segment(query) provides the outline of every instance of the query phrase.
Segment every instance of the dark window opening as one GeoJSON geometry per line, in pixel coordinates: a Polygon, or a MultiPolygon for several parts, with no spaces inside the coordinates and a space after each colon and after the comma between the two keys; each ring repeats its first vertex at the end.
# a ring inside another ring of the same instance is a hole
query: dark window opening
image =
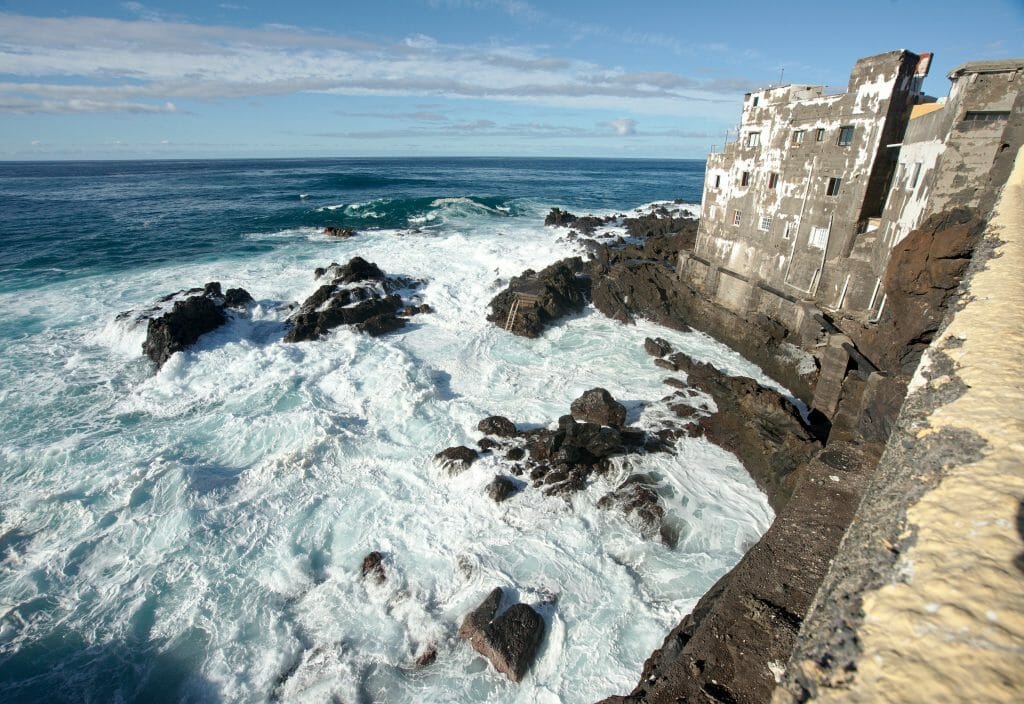
{"type": "Polygon", "coordinates": [[[854,131],[854,126],[844,126],[840,128],[840,133],[838,141],[838,145],[845,146],[852,144],[854,131]]]}
{"type": "Polygon", "coordinates": [[[792,135],[792,144],[796,145],[803,144],[804,138],[805,130],[795,130],[792,135]]]}
{"type": "Polygon", "coordinates": [[[915,163],[913,174],[909,186],[911,188],[915,188],[918,183],[922,168],[922,162],[915,163]]]}
{"type": "Polygon", "coordinates": [[[827,190],[827,196],[838,196],[841,182],[841,178],[833,177],[829,179],[827,190]]]}
{"type": "Polygon", "coordinates": [[[744,171],[741,177],[741,186],[745,187],[749,185],[750,181],[750,172],[744,171]]]}
{"type": "Polygon", "coordinates": [[[999,120],[1008,119],[1010,113],[1007,111],[967,111],[964,117],[964,121],[977,122],[990,122],[999,120]]]}
{"type": "Polygon", "coordinates": [[[777,186],[779,179],[779,173],[771,173],[769,177],[768,184],[768,188],[773,191],[777,186]]]}
{"type": "Polygon", "coordinates": [[[826,130],[823,128],[817,128],[815,138],[818,143],[824,140],[826,130]]]}
{"type": "Polygon", "coordinates": [[[753,107],[757,107],[759,102],[759,98],[758,96],[754,96],[753,98],[753,102],[752,103],[753,107]]]}
{"type": "Polygon", "coordinates": [[[715,186],[714,184],[715,189],[719,189],[720,188],[721,180],[721,175],[716,175],[715,178],[715,186]]]}

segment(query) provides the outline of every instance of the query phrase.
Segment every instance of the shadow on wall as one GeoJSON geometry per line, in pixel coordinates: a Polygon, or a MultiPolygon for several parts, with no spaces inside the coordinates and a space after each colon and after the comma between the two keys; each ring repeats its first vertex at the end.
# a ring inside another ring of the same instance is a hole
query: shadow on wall
{"type": "Polygon", "coordinates": [[[87,702],[186,702],[200,704],[217,704],[222,700],[215,685],[198,674],[205,642],[205,635],[197,629],[178,638],[171,644],[145,640],[135,642],[120,640],[101,643],[88,643],[79,632],[58,628],[10,653],[0,649],[0,701],[11,703],[30,702],[74,703],[87,702]]]}
{"type": "MultiPolygon", "coordinates": [[[[1018,534],[1024,542],[1024,499],[1022,499],[1018,505],[1017,518],[1017,526],[1018,534]]],[[[1024,573],[1024,552],[1017,554],[1014,560],[1015,565],[1024,573]]]]}

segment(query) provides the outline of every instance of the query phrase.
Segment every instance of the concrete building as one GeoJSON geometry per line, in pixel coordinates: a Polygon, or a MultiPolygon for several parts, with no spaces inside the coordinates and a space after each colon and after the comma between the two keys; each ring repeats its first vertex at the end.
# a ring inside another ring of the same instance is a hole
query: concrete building
{"type": "Polygon", "coordinates": [[[736,141],[708,158],[700,230],[694,252],[681,257],[679,272],[681,280],[736,314],[765,316],[800,334],[818,310],[871,323],[885,305],[882,279],[891,248],[931,214],[959,206],[988,211],[1008,175],[1018,147],[1024,142],[1024,60],[971,62],[948,74],[952,84],[948,98],[938,101],[920,92],[932,56],[901,50],[861,59],[854,66],[846,93],[827,94],[823,86],[789,85],[767,88],[746,95],[736,141]]]}

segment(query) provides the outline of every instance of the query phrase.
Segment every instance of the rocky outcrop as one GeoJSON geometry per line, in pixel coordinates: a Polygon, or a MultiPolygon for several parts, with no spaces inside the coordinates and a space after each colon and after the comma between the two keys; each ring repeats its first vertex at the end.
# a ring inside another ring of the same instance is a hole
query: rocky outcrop
{"type": "Polygon", "coordinates": [[[492,664],[496,670],[504,674],[514,682],[520,682],[532,664],[544,636],[545,626],[543,618],[530,606],[524,603],[516,603],[498,615],[504,593],[501,588],[495,588],[481,604],[467,615],[459,629],[459,637],[465,640],[492,664]]]}
{"type": "Polygon", "coordinates": [[[155,363],[158,369],[176,352],[181,351],[195,343],[201,336],[218,328],[228,321],[227,308],[242,308],[254,301],[245,289],[235,288],[222,293],[220,282],[209,282],[203,289],[196,288],[171,294],[158,300],[157,307],[140,315],[137,320],[148,320],[146,339],[142,346],[142,352],[155,363]]]}
{"type": "Polygon", "coordinates": [[[363,559],[361,567],[361,575],[364,580],[372,581],[377,584],[383,584],[386,580],[386,573],[383,562],[383,555],[377,551],[373,551],[363,559]]]}
{"type": "Polygon", "coordinates": [[[434,459],[437,464],[451,474],[459,474],[467,469],[478,459],[479,455],[476,451],[471,448],[464,446],[454,446],[445,449],[435,455],[434,459]]]}
{"type": "Polygon", "coordinates": [[[497,475],[487,487],[488,496],[497,503],[502,502],[517,492],[517,486],[511,478],[501,475],[497,475]]]}
{"type": "Polygon", "coordinates": [[[570,408],[572,417],[578,421],[620,428],[625,425],[626,411],[624,406],[616,401],[607,390],[600,388],[595,388],[586,392],[580,397],[573,401],[570,408]]]}
{"type": "Polygon", "coordinates": [[[298,312],[288,319],[290,328],[284,339],[286,343],[318,339],[331,330],[342,325],[353,326],[356,330],[377,337],[397,330],[406,325],[401,313],[413,314],[423,312],[422,307],[407,306],[395,291],[399,289],[413,289],[420,283],[400,277],[389,277],[376,265],[357,256],[344,265],[334,263],[324,269],[317,269],[316,279],[327,278],[330,282],[321,285],[301,306],[298,312]]]}
{"type": "Polygon", "coordinates": [[[510,420],[502,416],[491,416],[481,420],[478,424],[478,430],[487,435],[492,435],[504,438],[515,437],[519,434],[516,425],[510,420]]]}
{"type": "Polygon", "coordinates": [[[347,228],[331,226],[327,226],[323,229],[322,233],[329,236],[343,239],[347,239],[354,236],[358,233],[351,228],[347,228]]]}
{"type": "Polygon", "coordinates": [[[570,258],[551,265],[539,272],[528,270],[518,277],[514,277],[507,288],[492,299],[487,320],[505,328],[511,322],[510,333],[526,337],[538,337],[544,329],[562,317],[582,311],[586,304],[591,283],[581,258],[570,258]],[[515,316],[510,316],[513,305],[517,303],[515,316]]]}

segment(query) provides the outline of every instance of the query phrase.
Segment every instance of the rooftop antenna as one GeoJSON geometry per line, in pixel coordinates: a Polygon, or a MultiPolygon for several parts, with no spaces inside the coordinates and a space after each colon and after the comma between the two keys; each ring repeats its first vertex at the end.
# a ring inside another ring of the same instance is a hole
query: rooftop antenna
{"type": "Polygon", "coordinates": [[[783,85],[784,67],[780,67],[780,76],[779,85],[781,86],[783,85]]]}

